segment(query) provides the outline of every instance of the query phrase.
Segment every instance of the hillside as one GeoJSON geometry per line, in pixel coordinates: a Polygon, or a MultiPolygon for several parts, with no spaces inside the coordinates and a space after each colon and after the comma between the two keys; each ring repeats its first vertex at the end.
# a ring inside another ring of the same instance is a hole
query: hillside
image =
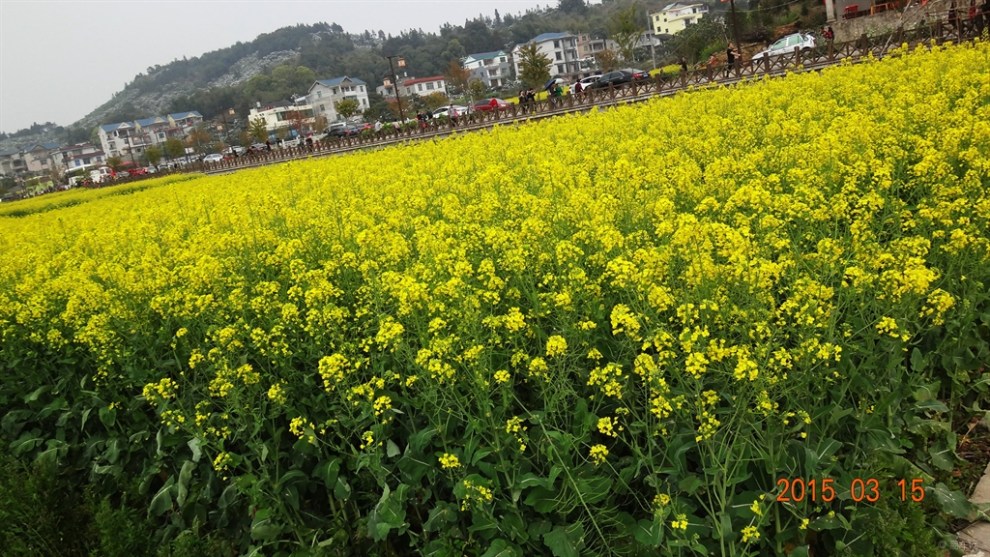
{"type": "MultiPolygon", "coordinates": [[[[670,3],[662,0],[616,0],[594,5],[564,0],[557,7],[517,14],[483,14],[460,25],[446,23],[437,34],[414,29],[393,36],[378,29],[349,34],[338,24],[321,22],[282,28],[242,43],[194,57],[148,67],[113,97],[78,121],[67,127],[48,124],[0,137],[0,151],[24,148],[39,142],[67,143],[93,139],[95,127],[102,123],[128,120],[168,112],[197,110],[208,119],[231,107],[242,115],[257,102],[271,102],[304,92],[315,79],[348,74],[375,85],[389,70],[384,54],[397,54],[406,58],[408,74],[422,76],[444,73],[450,62],[471,53],[507,48],[545,32],[565,30],[607,37],[616,12],[633,7],[642,29],[647,28],[646,13],[670,3]]],[[[714,17],[714,36],[686,37],[664,50],[693,59],[708,45],[724,39],[725,31],[719,17],[727,8],[727,4],[709,2],[714,17]]],[[[770,22],[771,11],[753,1],[755,18],[742,18],[743,28],[763,27],[770,22]]],[[[802,1],[775,15],[791,22],[807,14],[801,5],[815,3],[802,1]]]]}

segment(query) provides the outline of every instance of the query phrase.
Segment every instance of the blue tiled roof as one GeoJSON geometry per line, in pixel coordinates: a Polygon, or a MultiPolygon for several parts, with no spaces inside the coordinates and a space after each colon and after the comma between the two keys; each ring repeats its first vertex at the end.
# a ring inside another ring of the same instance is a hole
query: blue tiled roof
{"type": "Polygon", "coordinates": [[[555,40],[560,39],[566,37],[572,36],[571,33],[563,32],[559,32],[557,33],[545,33],[538,36],[531,40],[537,43],[544,42],[550,40],[555,40]]]}
{"type": "Polygon", "coordinates": [[[319,80],[316,82],[328,87],[332,87],[340,85],[344,80],[348,80],[354,84],[361,85],[367,84],[364,81],[357,78],[353,78],[346,76],[341,76],[323,80],[319,80]]]}
{"type": "Polygon", "coordinates": [[[483,60],[492,59],[500,56],[504,56],[506,54],[502,51],[492,51],[490,52],[486,52],[473,54],[469,54],[466,58],[471,58],[475,60],[483,60]]]}
{"type": "Polygon", "coordinates": [[[137,120],[134,123],[142,127],[150,126],[156,124],[166,124],[169,122],[164,118],[159,116],[155,116],[137,120]]]}
{"type": "Polygon", "coordinates": [[[130,128],[134,127],[132,122],[119,122],[121,123],[106,124],[99,127],[106,132],[111,132],[124,127],[130,128]]]}
{"type": "Polygon", "coordinates": [[[188,111],[184,112],[169,114],[168,116],[175,120],[179,120],[188,118],[193,117],[197,117],[202,118],[202,115],[197,111],[188,111]]]}

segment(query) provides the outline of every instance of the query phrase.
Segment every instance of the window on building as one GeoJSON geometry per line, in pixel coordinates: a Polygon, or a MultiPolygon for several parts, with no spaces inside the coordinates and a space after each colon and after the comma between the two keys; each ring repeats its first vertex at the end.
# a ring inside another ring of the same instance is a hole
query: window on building
{"type": "Polygon", "coordinates": [[[562,64],[558,64],[557,66],[557,70],[558,74],[564,73],[564,65],[562,64]]]}
{"type": "Polygon", "coordinates": [[[556,48],[560,48],[560,41],[555,41],[553,42],[553,46],[556,50],[556,48]]]}
{"type": "Polygon", "coordinates": [[[435,83],[433,82],[428,82],[426,85],[426,89],[429,90],[434,90],[435,88],[435,83]]]}
{"type": "Polygon", "coordinates": [[[424,84],[421,83],[417,84],[417,91],[423,91],[423,85],[424,84]]]}
{"type": "Polygon", "coordinates": [[[322,92],[323,91],[319,90],[317,92],[317,99],[321,99],[322,97],[322,92]]]}
{"type": "Polygon", "coordinates": [[[502,56],[504,57],[500,57],[499,61],[501,62],[499,63],[505,63],[507,61],[506,57],[502,56]]]}
{"type": "Polygon", "coordinates": [[[559,51],[558,50],[555,54],[555,57],[557,61],[562,60],[562,53],[559,51]]]}

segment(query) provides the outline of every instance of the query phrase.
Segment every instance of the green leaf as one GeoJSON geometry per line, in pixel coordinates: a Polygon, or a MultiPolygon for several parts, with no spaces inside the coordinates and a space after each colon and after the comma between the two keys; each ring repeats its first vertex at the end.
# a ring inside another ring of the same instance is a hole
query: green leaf
{"type": "Polygon", "coordinates": [[[440,502],[430,512],[427,520],[422,527],[425,532],[436,532],[445,531],[449,525],[453,524],[458,520],[457,507],[450,503],[440,502]]]}
{"type": "Polygon", "coordinates": [[[181,507],[184,505],[188,494],[188,486],[191,479],[193,471],[195,467],[195,463],[190,460],[188,460],[183,463],[178,479],[176,499],[177,504],[181,507]]]}
{"type": "Polygon", "coordinates": [[[915,406],[915,409],[922,411],[929,411],[943,413],[948,411],[948,407],[943,402],[936,400],[927,400],[918,402],[915,406]]]}
{"type": "Polygon", "coordinates": [[[220,509],[226,509],[236,502],[239,497],[239,493],[238,488],[234,485],[229,485],[221,494],[217,504],[220,509]]]}
{"type": "Polygon", "coordinates": [[[338,476],[337,482],[334,488],[334,496],[338,499],[343,500],[347,500],[350,496],[351,492],[351,488],[347,482],[342,478],[338,476]]]}
{"type": "Polygon", "coordinates": [[[408,448],[411,448],[414,453],[423,453],[425,449],[436,433],[435,429],[430,428],[416,432],[416,433],[409,437],[408,448]]]}
{"type": "Polygon", "coordinates": [[[99,419],[104,425],[107,429],[111,428],[115,424],[116,420],[116,410],[110,408],[106,406],[102,406],[99,410],[98,415],[99,419]]]}
{"type": "Polygon", "coordinates": [[[198,438],[192,438],[187,442],[187,446],[188,446],[192,454],[192,461],[196,463],[200,461],[202,454],[201,445],[202,447],[202,441],[198,438]]]}
{"type": "Polygon", "coordinates": [[[583,528],[578,522],[568,527],[558,526],[548,533],[543,535],[543,539],[545,544],[551,551],[555,557],[580,557],[579,544],[583,535],[583,528]]]}
{"type": "Polygon", "coordinates": [[[911,368],[913,372],[923,372],[927,368],[928,362],[926,357],[922,353],[919,348],[915,347],[912,351],[910,361],[911,368]]]}
{"type": "Polygon", "coordinates": [[[10,444],[11,452],[16,455],[21,455],[26,453],[41,445],[43,441],[41,438],[29,433],[10,444]]]}
{"type": "Polygon", "coordinates": [[[39,387],[24,397],[23,400],[24,403],[29,403],[37,401],[41,395],[49,390],[49,385],[39,387]]]}
{"type": "Polygon", "coordinates": [[[501,538],[496,538],[489,547],[487,551],[480,557],[520,557],[522,554],[518,547],[501,538]]]}
{"type": "Polygon", "coordinates": [[[646,546],[654,548],[658,548],[663,538],[663,528],[658,520],[644,520],[638,521],[633,531],[635,540],[639,543],[646,546]]]}
{"type": "Polygon", "coordinates": [[[526,525],[521,516],[516,512],[511,512],[500,519],[500,525],[503,531],[509,535],[512,540],[520,542],[528,541],[529,537],[527,530],[526,525]]]}
{"type": "Polygon", "coordinates": [[[392,458],[400,454],[401,451],[396,443],[389,439],[386,443],[386,451],[387,457],[392,458]]]}
{"type": "Polygon", "coordinates": [[[693,495],[697,493],[700,488],[704,485],[697,475],[692,475],[685,476],[678,484],[680,490],[687,495],[693,495]]]}
{"type": "Polygon", "coordinates": [[[517,485],[518,488],[523,489],[534,486],[546,487],[547,480],[530,472],[525,474],[518,480],[517,485]]]}
{"type": "Polygon", "coordinates": [[[585,504],[594,504],[606,498],[611,491],[612,481],[609,477],[597,476],[590,478],[583,478],[576,481],[575,485],[585,504]]]}
{"type": "Polygon", "coordinates": [[[538,512],[545,515],[558,507],[557,492],[538,487],[530,491],[526,496],[524,500],[524,504],[532,507],[538,512]]]}
{"type": "Polygon", "coordinates": [[[172,498],[171,491],[175,481],[174,477],[170,476],[164,485],[159,490],[152,499],[149,505],[149,513],[153,516],[160,516],[172,508],[172,498]]]}
{"type": "Polygon", "coordinates": [[[253,520],[250,533],[253,540],[266,541],[270,541],[276,539],[282,531],[282,527],[274,523],[271,517],[271,511],[268,509],[262,509],[257,511],[253,520]]]}
{"type": "Polygon", "coordinates": [[[339,459],[333,459],[328,461],[324,461],[317,465],[313,472],[313,477],[321,481],[326,488],[333,489],[336,485],[340,467],[340,463],[339,459]]]}
{"type": "Polygon", "coordinates": [[[931,491],[931,492],[942,511],[953,517],[963,519],[970,519],[971,515],[975,512],[976,508],[973,504],[969,502],[966,496],[958,490],[951,490],[943,483],[939,482],[931,491]]]}
{"type": "Polygon", "coordinates": [[[405,522],[405,507],[402,493],[393,493],[386,483],[380,499],[369,515],[368,524],[368,535],[377,542],[386,538],[389,531],[403,526],[405,522]]]}

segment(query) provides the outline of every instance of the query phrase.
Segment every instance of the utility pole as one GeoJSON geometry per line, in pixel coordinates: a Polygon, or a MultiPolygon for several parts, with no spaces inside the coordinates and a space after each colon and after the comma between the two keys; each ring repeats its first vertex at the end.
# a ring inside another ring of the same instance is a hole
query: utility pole
{"type": "Polygon", "coordinates": [[[734,36],[735,48],[739,50],[741,56],[741,47],[739,29],[738,24],[737,13],[735,7],[734,0],[729,0],[730,4],[731,15],[733,31],[734,36]]]}
{"type": "Polygon", "coordinates": [[[405,120],[402,108],[399,90],[399,82],[393,66],[393,58],[397,59],[397,64],[400,69],[405,68],[405,61],[403,57],[396,55],[386,56],[389,61],[391,71],[393,79],[393,85],[395,89],[395,94],[399,112],[400,122],[404,123],[405,120]]]}

